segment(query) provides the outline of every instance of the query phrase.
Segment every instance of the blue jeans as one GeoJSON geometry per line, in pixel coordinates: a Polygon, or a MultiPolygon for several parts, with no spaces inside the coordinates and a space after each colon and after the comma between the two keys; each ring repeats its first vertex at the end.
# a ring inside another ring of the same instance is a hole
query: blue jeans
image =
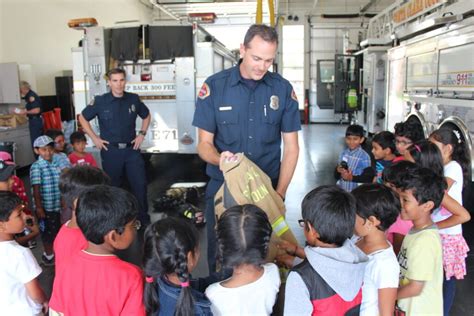
{"type": "Polygon", "coordinates": [[[443,279],[443,304],[444,316],[449,316],[450,310],[453,304],[455,295],[456,287],[456,279],[452,276],[450,280],[443,279]]]}

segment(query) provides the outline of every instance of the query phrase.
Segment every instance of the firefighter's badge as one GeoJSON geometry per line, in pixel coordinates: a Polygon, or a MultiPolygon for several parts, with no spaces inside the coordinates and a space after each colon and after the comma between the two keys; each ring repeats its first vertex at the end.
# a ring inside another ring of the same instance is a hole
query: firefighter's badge
{"type": "Polygon", "coordinates": [[[270,108],[276,111],[277,110],[279,109],[279,97],[275,95],[272,95],[270,98],[270,108]]]}

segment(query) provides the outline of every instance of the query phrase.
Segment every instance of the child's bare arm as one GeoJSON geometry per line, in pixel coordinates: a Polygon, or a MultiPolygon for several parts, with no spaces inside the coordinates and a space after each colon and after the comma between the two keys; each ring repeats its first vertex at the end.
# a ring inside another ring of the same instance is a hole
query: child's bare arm
{"type": "Polygon", "coordinates": [[[470,215],[468,211],[460,204],[453,198],[446,193],[445,193],[441,205],[446,208],[452,215],[446,219],[436,223],[439,229],[442,229],[452,227],[456,225],[464,223],[470,220],[470,215]]]}
{"type": "Polygon", "coordinates": [[[294,257],[295,256],[296,256],[303,259],[305,258],[304,248],[299,247],[297,244],[294,244],[289,242],[285,240],[282,240],[278,242],[277,246],[278,248],[283,250],[287,252],[286,253],[294,257]]]}
{"type": "Polygon", "coordinates": [[[378,290],[378,297],[379,315],[382,316],[392,316],[394,312],[395,300],[396,302],[397,294],[397,288],[383,288],[378,290]]]}
{"type": "Polygon", "coordinates": [[[36,208],[36,214],[39,219],[40,217],[40,219],[45,217],[44,209],[43,209],[41,196],[40,191],[40,186],[38,183],[37,185],[33,185],[33,195],[34,201],[36,208]]]}
{"type": "Polygon", "coordinates": [[[421,281],[409,280],[409,283],[403,286],[399,287],[397,294],[397,299],[401,299],[406,298],[418,296],[422,291],[424,287],[425,282],[421,281]]]}
{"type": "Polygon", "coordinates": [[[28,296],[34,301],[39,304],[43,305],[43,312],[47,313],[48,307],[48,302],[46,296],[37,279],[38,278],[34,278],[34,279],[27,283],[25,285],[28,296]]]}

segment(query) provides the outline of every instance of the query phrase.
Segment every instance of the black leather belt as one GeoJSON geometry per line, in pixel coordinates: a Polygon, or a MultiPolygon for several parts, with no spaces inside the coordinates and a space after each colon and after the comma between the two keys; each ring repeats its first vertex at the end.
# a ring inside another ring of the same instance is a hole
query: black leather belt
{"type": "Polygon", "coordinates": [[[134,145],[133,144],[129,142],[130,143],[121,143],[115,142],[111,142],[107,145],[120,149],[130,148],[134,145]]]}
{"type": "Polygon", "coordinates": [[[31,119],[41,118],[41,115],[28,115],[28,118],[31,119]]]}

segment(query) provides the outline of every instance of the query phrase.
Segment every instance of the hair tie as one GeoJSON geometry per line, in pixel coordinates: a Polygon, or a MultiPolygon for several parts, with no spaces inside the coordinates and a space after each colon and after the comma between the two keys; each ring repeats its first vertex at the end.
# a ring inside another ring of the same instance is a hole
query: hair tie
{"type": "Polygon", "coordinates": [[[182,288],[189,287],[190,285],[189,281],[185,281],[187,282],[181,282],[180,285],[182,288]]]}
{"type": "Polygon", "coordinates": [[[420,153],[421,153],[421,149],[419,145],[418,144],[414,144],[415,149],[420,153]]]}
{"type": "Polygon", "coordinates": [[[150,276],[146,276],[145,279],[146,283],[153,283],[154,282],[154,278],[150,276]]]}
{"type": "Polygon", "coordinates": [[[458,130],[452,130],[452,131],[455,135],[458,141],[458,144],[462,143],[461,142],[461,136],[458,130]]]}

